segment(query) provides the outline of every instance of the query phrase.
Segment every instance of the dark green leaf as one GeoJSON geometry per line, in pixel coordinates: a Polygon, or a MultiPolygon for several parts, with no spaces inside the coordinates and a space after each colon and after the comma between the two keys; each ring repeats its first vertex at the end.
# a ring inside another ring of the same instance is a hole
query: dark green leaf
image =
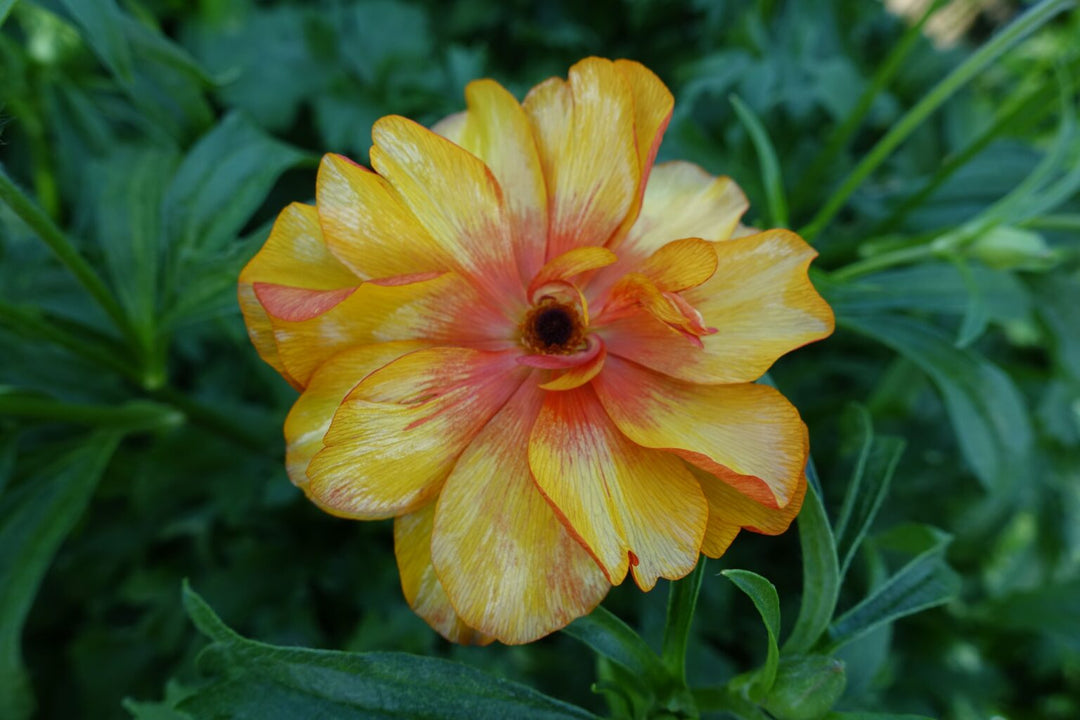
{"type": "Polygon", "coordinates": [[[1076,651],[1080,651],[1080,578],[1069,581],[1052,583],[1031,589],[1015,592],[989,602],[980,611],[980,616],[997,627],[1029,633],[1039,633],[1067,645],[1076,651]]]}
{"type": "Polygon", "coordinates": [[[619,618],[601,606],[588,615],[576,620],[563,629],[563,632],[587,645],[600,655],[618,664],[638,677],[658,679],[666,677],[667,673],[659,657],[639,635],[619,618]]]}
{"type": "Polygon", "coordinates": [[[804,653],[810,650],[825,631],[832,619],[839,593],[840,577],[835,542],[828,518],[815,483],[810,483],[804,503],[797,520],[802,557],[803,591],[799,613],[791,634],[785,642],[783,648],[785,653],[804,653]]]}
{"type": "Polygon", "coordinates": [[[774,716],[780,720],[816,720],[829,711],[841,696],[846,685],[844,663],[834,658],[818,655],[797,655],[780,658],[775,684],[762,705],[774,716]]]}
{"type": "Polygon", "coordinates": [[[843,317],[843,325],[881,342],[907,357],[929,375],[941,393],[966,460],[986,488],[1004,492],[1023,484],[1030,471],[1029,459],[1033,442],[1032,426],[1024,400],[1008,375],[972,350],[956,348],[949,337],[935,327],[908,317],[892,315],[843,317]]]}
{"type": "Polygon", "coordinates": [[[126,85],[130,85],[134,82],[132,52],[124,31],[122,14],[114,0],[60,0],[82,28],[86,35],[87,41],[104,64],[126,85]]]}
{"type": "Polygon", "coordinates": [[[214,677],[210,683],[179,704],[179,709],[198,717],[223,717],[258,720],[292,720],[299,717],[321,717],[369,719],[400,718],[451,720],[518,718],[525,720],[591,719],[590,713],[512,682],[496,678],[459,663],[401,653],[349,653],[274,646],[245,639],[229,629],[197,594],[185,585],[184,604],[199,630],[214,641],[199,661],[214,677]]]}
{"type": "Polygon", "coordinates": [[[30,716],[34,702],[21,657],[21,631],[39,586],[57,550],[84,511],[103,471],[119,440],[119,436],[111,433],[92,436],[83,444],[64,455],[13,490],[5,493],[0,503],[0,606],[0,716],[16,720],[30,716]]]}

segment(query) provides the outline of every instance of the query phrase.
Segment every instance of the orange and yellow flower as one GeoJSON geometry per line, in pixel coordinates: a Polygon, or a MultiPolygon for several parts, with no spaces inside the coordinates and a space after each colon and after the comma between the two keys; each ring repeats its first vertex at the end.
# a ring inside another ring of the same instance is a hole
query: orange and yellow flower
{"type": "Polygon", "coordinates": [[[324,157],[318,173],[315,206],[292,204],[281,213],[266,244],[240,275],[239,298],[251,337],[261,356],[302,393],[285,421],[287,474],[317,506],[340,517],[394,520],[395,549],[405,596],[413,609],[445,637],[460,642],[528,643],[589,612],[629,573],[643,590],[690,573],[700,555],[721,556],[741,528],[769,534],[783,533],[798,512],[806,489],[807,431],[795,408],[772,387],[754,383],[781,354],[830,334],[834,316],[806,277],[815,252],[793,232],[751,232],[738,224],[747,202],[736,184],[683,161],[653,165],[674,101],[662,81],[639,63],[590,58],[534,88],[521,103],[493,80],[475,81],[466,89],[467,109],[429,130],[400,116],[384,117],[372,128],[371,171],[337,154],[324,157]]]}

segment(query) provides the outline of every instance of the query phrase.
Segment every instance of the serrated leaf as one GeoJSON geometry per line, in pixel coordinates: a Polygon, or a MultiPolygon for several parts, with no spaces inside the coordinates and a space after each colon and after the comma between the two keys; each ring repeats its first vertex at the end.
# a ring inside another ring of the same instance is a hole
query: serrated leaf
{"type": "Polygon", "coordinates": [[[849,316],[842,319],[842,325],[881,342],[907,357],[929,376],[941,394],[962,452],[970,467],[988,490],[1003,492],[1024,483],[1029,474],[1033,437],[1031,421],[1023,398],[1009,376],[982,356],[970,350],[956,348],[950,338],[937,328],[912,318],[894,315],[849,316]]]}
{"type": "Polygon", "coordinates": [[[960,577],[947,564],[944,553],[951,538],[946,534],[926,526],[904,526],[891,532],[885,541],[895,549],[918,552],[915,558],[893,575],[861,602],[843,614],[828,630],[833,650],[882,625],[949,601],[960,591],[960,577]]]}
{"type": "Polygon", "coordinates": [[[110,432],[91,436],[86,442],[64,455],[13,490],[6,493],[0,503],[0,604],[0,717],[19,720],[30,716],[34,703],[29,682],[21,657],[21,638],[22,628],[40,584],[56,552],[85,509],[103,471],[119,440],[119,435],[110,432]]]}
{"type": "MultiPolygon", "coordinates": [[[[810,650],[825,631],[832,619],[839,593],[840,577],[834,537],[818,488],[818,483],[810,482],[804,503],[797,520],[802,558],[803,590],[799,613],[792,631],[783,646],[785,654],[805,653],[810,650]]],[[[814,473],[812,461],[808,466],[808,475],[814,473]]]]}
{"type": "Polygon", "coordinates": [[[759,701],[763,699],[774,685],[779,663],[779,651],[777,641],[780,631],[780,618],[779,599],[775,588],[772,583],[765,578],[751,571],[732,569],[721,572],[752,600],[762,619],[768,636],[767,653],[765,662],[761,669],[756,672],[749,692],[751,699],[759,701]]]}
{"type": "Polygon", "coordinates": [[[363,720],[389,719],[474,720],[512,718],[524,720],[589,720],[596,717],[584,710],[542,694],[527,687],[486,674],[468,666],[441,659],[389,652],[353,653],[272,646],[244,638],[227,627],[202,598],[185,585],[184,605],[198,629],[215,642],[199,663],[215,677],[178,705],[178,709],[198,717],[226,716],[238,720],[293,720],[298,717],[328,717],[363,720]]]}

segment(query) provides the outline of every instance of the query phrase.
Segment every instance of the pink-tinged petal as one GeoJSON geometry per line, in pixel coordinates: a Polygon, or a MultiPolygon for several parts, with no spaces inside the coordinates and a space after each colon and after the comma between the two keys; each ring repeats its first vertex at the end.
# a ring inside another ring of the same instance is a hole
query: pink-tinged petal
{"type": "Polygon", "coordinates": [[[795,408],[775,389],[760,384],[703,385],[681,382],[609,355],[604,370],[592,383],[604,407],[619,429],[638,445],[669,450],[719,478],[757,503],[774,508],[785,508],[796,497],[808,456],[807,430],[795,408]]]}
{"type": "Polygon", "coordinates": [[[320,163],[316,191],[318,214],[329,249],[356,274],[365,279],[397,276],[421,272],[440,272],[453,268],[453,261],[447,249],[438,244],[425,227],[405,204],[387,180],[341,155],[326,154],[320,163]]]}
{"type": "MultiPolygon", "coordinates": [[[[690,342],[693,347],[702,347],[699,337],[716,333],[717,329],[706,325],[700,312],[677,293],[662,291],[651,279],[640,273],[629,273],[617,282],[610,292],[609,301],[594,322],[604,339],[611,337],[621,341],[620,331],[624,324],[615,325],[617,318],[629,318],[632,327],[644,320],[651,318],[671,328],[690,342]]],[[[626,344],[625,339],[619,348],[626,344]]],[[[643,349],[647,352],[656,350],[643,349]]]]}
{"type": "Polygon", "coordinates": [[[436,494],[463,450],[506,402],[530,371],[518,369],[510,352],[494,353],[468,349],[442,347],[413,351],[370,374],[351,391],[337,411],[323,441],[324,447],[308,464],[309,497],[330,513],[360,519],[381,519],[416,510],[436,494]]]}
{"type": "Polygon", "coordinates": [[[433,501],[417,511],[396,518],[394,524],[395,552],[404,596],[412,609],[447,640],[460,644],[488,645],[495,639],[483,634],[466,625],[454,610],[434,571],[431,558],[431,545],[435,506],[433,501]]]}
{"type": "Polygon", "coordinates": [[[594,346],[598,349],[587,359],[583,362],[567,369],[553,379],[538,385],[542,389],[552,391],[562,391],[571,390],[586,384],[599,374],[603,367],[607,353],[602,341],[595,336],[589,336],[590,347],[594,346]]]}
{"type": "Polygon", "coordinates": [[[615,67],[626,82],[633,98],[635,133],[638,154],[640,177],[639,186],[634,202],[613,242],[618,245],[639,214],[643,196],[664,133],[670,121],[674,105],[674,98],[662,81],[651,71],[639,63],[628,60],[615,60],[615,67]]]}
{"type": "Polygon", "coordinates": [[[544,262],[548,232],[547,191],[531,126],[521,106],[509,92],[493,80],[478,80],[468,84],[465,93],[468,109],[462,126],[451,139],[479,158],[488,166],[501,187],[510,222],[512,243],[521,279],[531,278],[544,262]]]}
{"type": "Polygon", "coordinates": [[[696,564],[709,513],[701,488],[681,459],[673,454],[636,446],[614,426],[589,386],[565,392],[548,393],[529,440],[529,462],[538,487],[594,556],[613,584],[620,584],[629,568],[640,588],[651,590],[659,576],[674,580],[688,574],[696,564]]]}
{"type": "Polygon", "coordinates": [[[634,126],[635,114],[633,94],[627,81],[612,62],[589,57],[570,68],[568,82],[554,77],[532,89],[522,104],[533,126],[541,164],[547,183],[550,224],[546,259],[554,258],[576,247],[605,244],[619,229],[636,200],[641,172],[634,126]]]}
{"type": "Polygon", "coordinates": [[[239,277],[238,299],[251,339],[261,357],[295,386],[300,386],[289,374],[279,356],[274,339],[272,322],[257,298],[253,285],[257,283],[269,283],[314,290],[333,290],[360,285],[360,279],[334,257],[325,245],[316,209],[310,206],[294,203],[285,208],[279,215],[266,243],[244,268],[239,277]]]}
{"type": "Polygon", "coordinates": [[[524,308],[524,288],[514,253],[509,215],[501,189],[492,172],[478,157],[418,124],[399,116],[387,116],[376,122],[372,132],[374,144],[370,152],[372,165],[393,187],[402,202],[423,225],[454,269],[470,279],[496,306],[514,316],[524,308]]]}
{"type": "Polygon", "coordinates": [[[610,587],[598,565],[563,525],[536,487],[529,471],[526,441],[545,394],[528,381],[470,445],[448,478],[438,500],[432,541],[432,560],[439,579],[457,613],[467,625],[508,644],[528,643],[560,628],[594,609],[610,587]]]}
{"type": "Polygon", "coordinates": [[[306,472],[311,459],[323,446],[323,439],[338,408],[352,389],[371,373],[407,353],[420,349],[424,346],[422,342],[389,342],[352,348],[335,356],[320,367],[291,409],[285,421],[284,428],[286,447],[286,469],[291,482],[304,489],[308,483],[306,472]]]}
{"type": "Polygon", "coordinates": [[[333,290],[313,290],[269,283],[256,282],[252,285],[256,297],[268,314],[276,318],[292,322],[300,322],[314,318],[330,310],[351,295],[358,288],[350,287],[333,290]]]}
{"type": "Polygon", "coordinates": [[[354,346],[401,340],[424,340],[434,344],[483,347],[490,349],[514,346],[513,338],[518,328],[500,313],[482,303],[474,287],[455,273],[446,273],[435,278],[405,285],[383,285],[377,282],[366,283],[330,310],[307,321],[293,322],[270,318],[280,362],[299,387],[306,385],[312,374],[325,362],[342,351],[354,346]]]}
{"type": "Polygon", "coordinates": [[[807,272],[816,252],[795,234],[785,230],[775,230],[713,244],[719,261],[715,274],[706,283],[680,293],[701,314],[705,324],[718,330],[716,334],[701,337],[702,351],[681,342],[671,329],[645,315],[616,321],[601,331],[610,352],[676,378],[703,383],[738,383],[756,380],[782,355],[805,344],[827,337],[834,328],[833,312],[811,284],[807,272]]]}
{"type": "Polygon", "coordinates": [[[544,286],[554,283],[568,280],[582,273],[600,268],[614,263],[617,259],[616,255],[606,248],[593,246],[575,248],[554,258],[545,264],[533,278],[528,289],[530,301],[535,302],[538,293],[544,286]]]}

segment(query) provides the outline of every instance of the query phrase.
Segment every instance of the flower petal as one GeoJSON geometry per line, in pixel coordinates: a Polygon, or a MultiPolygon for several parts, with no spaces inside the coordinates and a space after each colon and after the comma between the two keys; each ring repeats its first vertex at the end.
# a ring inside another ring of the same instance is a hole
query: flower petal
{"type": "Polygon", "coordinates": [[[546,259],[554,258],[577,247],[588,245],[604,245],[623,223],[637,196],[641,174],[634,125],[635,118],[634,97],[627,81],[612,62],[589,57],[570,68],[568,81],[553,77],[532,89],[522,104],[533,125],[541,164],[547,183],[550,224],[546,259]]]}
{"type": "Polygon", "coordinates": [[[513,352],[494,353],[468,349],[440,347],[414,351],[370,374],[351,391],[339,408],[323,441],[324,447],[308,465],[309,497],[330,513],[360,519],[387,518],[416,510],[435,494],[470,441],[502,407],[530,370],[520,370],[513,360],[513,352]]]}
{"type": "Polygon", "coordinates": [[[613,322],[602,333],[610,353],[680,379],[703,383],[739,383],[757,380],[782,354],[831,334],[834,326],[833,312],[808,279],[807,268],[817,253],[795,234],[785,230],[773,230],[743,238],[712,244],[720,261],[714,275],[704,284],[684,291],[681,296],[701,313],[706,325],[717,328],[718,332],[701,338],[703,350],[679,340],[678,334],[658,321],[642,314],[613,322]]]}
{"type": "Polygon", "coordinates": [[[455,273],[446,273],[435,278],[404,285],[383,285],[377,282],[365,283],[347,298],[325,313],[306,321],[292,322],[270,317],[280,361],[299,387],[303,387],[318,367],[338,353],[353,346],[400,340],[427,340],[434,344],[491,346],[506,337],[505,344],[510,345],[516,327],[500,313],[482,303],[474,287],[455,273]]]}
{"type": "Polygon", "coordinates": [[[796,496],[808,455],[807,431],[796,409],[776,390],[768,386],[750,384],[709,386],[681,382],[609,355],[604,370],[592,383],[604,407],[619,429],[633,441],[646,447],[667,449],[722,479],[738,491],[759,503],[775,508],[786,507],[796,496]]]}
{"type": "Polygon", "coordinates": [[[370,153],[372,165],[391,184],[403,203],[426,228],[442,255],[452,263],[449,267],[468,277],[497,306],[516,316],[524,306],[524,288],[514,255],[509,218],[501,189],[491,171],[480,159],[453,143],[414,122],[398,116],[387,116],[376,122],[372,131],[374,144],[370,153]],[[515,301],[521,308],[510,307],[515,301]]]}
{"type": "Polygon", "coordinates": [[[433,502],[414,512],[396,518],[394,524],[395,552],[404,595],[411,608],[447,640],[461,644],[488,645],[495,639],[468,627],[455,612],[435,573],[431,559],[431,545],[435,506],[433,502]]]}
{"type": "Polygon", "coordinates": [[[392,342],[360,346],[338,354],[320,367],[293,406],[285,420],[284,431],[286,446],[286,469],[291,482],[304,489],[308,485],[307,468],[312,458],[323,446],[323,439],[338,408],[352,389],[371,373],[405,354],[423,348],[421,342],[392,342]]]}
{"type": "Polygon", "coordinates": [[[432,271],[444,271],[452,267],[452,260],[400,198],[387,180],[341,155],[326,154],[320,163],[316,189],[318,215],[330,250],[355,273],[364,279],[368,279],[432,271]]]}
{"type": "Polygon", "coordinates": [[[651,279],[661,291],[678,292],[700,285],[708,280],[715,273],[718,263],[717,254],[710,242],[696,238],[684,238],[667,243],[651,255],[641,266],[640,272],[651,279]]]}
{"type": "Polygon", "coordinates": [[[709,505],[709,525],[733,525],[757,533],[769,535],[778,535],[785,532],[801,509],[807,490],[807,482],[804,474],[799,477],[790,502],[783,508],[774,508],[756,502],[717,477],[698,468],[691,467],[693,474],[700,484],[709,505]]]}
{"type": "MultiPolygon", "coordinates": [[[[461,128],[453,130],[452,140],[482,160],[491,171],[501,187],[510,222],[513,247],[521,278],[530,279],[544,263],[548,230],[547,191],[531,125],[520,104],[507,90],[493,80],[479,80],[468,83],[465,92],[468,108],[461,128]]],[[[441,129],[449,130],[448,124],[441,129]]]]}
{"type": "Polygon", "coordinates": [[[573,391],[548,393],[529,440],[529,463],[538,486],[599,563],[613,584],[621,583],[629,567],[642,590],[651,590],[659,576],[674,580],[689,573],[696,564],[708,517],[707,506],[702,490],[681,459],[675,455],[634,445],[612,424],[592,389],[584,386],[573,391]]]}
{"type": "Polygon", "coordinates": [[[528,381],[467,448],[448,479],[437,502],[432,545],[432,560],[443,587],[460,617],[468,625],[509,644],[526,643],[543,636],[590,612],[605,595],[610,585],[587,551],[572,537],[535,486],[529,471],[526,440],[545,394],[528,381]]]}
{"type": "Polygon", "coordinates": [[[579,364],[570,367],[553,379],[538,385],[542,389],[552,391],[565,391],[579,387],[589,382],[602,370],[607,354],[604,344],[597,336],[593,335],[589,337],[590,349],[596,347],[590,358],[579,364]]]}
{"type": "Polygon", "coordinates": [[[529,285],[528,292],[531,301],[535,302],[535,295],[537,290],[550,283],[567,280],[587,271],[597,269],[614,263],[617,259],[616,255],[606,248],[594,246],[584,246],[567,251],[547,262],[535,275],[529,285]]]}
{"type": "Polygon", "coordinates": [[[257,283],[274,283],[299,288],[330,290],[360,285],[360,279],[334,257],[325,246],[316,208],[294,202],[280,213],[265,244],[243,269],[239,277],[238,300],[250,337],[261,357],[295,386],[300,386],[289,374],[280,358],[274,339],[272,323],[255,293],[253,285],[257,283]]]}
{"type": "Polygon", "coordinates": [[[267,283],[255,282],[252,287],[259,302],[270,316],[292,322],[299,322],[316,317],[330,310],[352,294],[357,288],[349,287],[333,290],[314,290],[267,283]]]}

